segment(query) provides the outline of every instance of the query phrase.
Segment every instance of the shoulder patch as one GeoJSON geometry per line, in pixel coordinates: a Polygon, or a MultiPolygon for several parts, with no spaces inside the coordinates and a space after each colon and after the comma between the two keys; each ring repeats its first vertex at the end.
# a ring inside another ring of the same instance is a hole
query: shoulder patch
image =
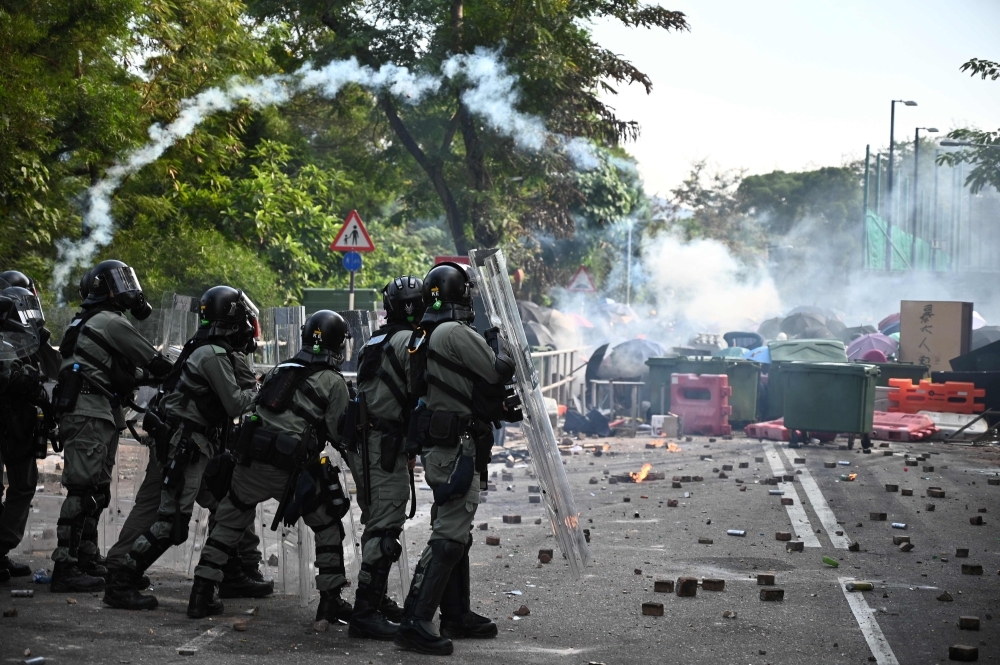
{"type": "Polygon", "coordinates": [[[227,353],[225,349],[219,346],[214,345],[210,345],[210,347],[215,354],[216,355],[226,355],[227,353]]]}

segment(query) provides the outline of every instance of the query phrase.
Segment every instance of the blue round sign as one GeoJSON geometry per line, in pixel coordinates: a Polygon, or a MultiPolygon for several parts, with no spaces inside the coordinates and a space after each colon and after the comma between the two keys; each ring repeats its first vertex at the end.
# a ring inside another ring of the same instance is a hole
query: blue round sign
{"type": "Polygon", "coordinates": [[[343,256],[343,267],[350,272],[355,272],[360,271],[363,265],[363,262],[361,254],[357,252],[352,251],[350,252],[346,252],[343,256]]]}

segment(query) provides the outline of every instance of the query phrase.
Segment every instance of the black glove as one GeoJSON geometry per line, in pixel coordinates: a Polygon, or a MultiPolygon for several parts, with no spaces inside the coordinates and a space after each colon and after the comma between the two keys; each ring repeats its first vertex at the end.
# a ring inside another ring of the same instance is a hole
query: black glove
{"type": "Polygon", "coordinates": [[[12,394],[22,396],[33,400],[39,393],[42,389],[42,380],[41,376],[33,366],[27,365],[22,365],[12,369],[8,386],[8,391],[12,394]]]}
{"type": "Polygon", "coordinates": [[[146,369],[152,377],[159,379],[165,378],[173,368],[173,363],[158,353],[147,365],[146,369]]]}

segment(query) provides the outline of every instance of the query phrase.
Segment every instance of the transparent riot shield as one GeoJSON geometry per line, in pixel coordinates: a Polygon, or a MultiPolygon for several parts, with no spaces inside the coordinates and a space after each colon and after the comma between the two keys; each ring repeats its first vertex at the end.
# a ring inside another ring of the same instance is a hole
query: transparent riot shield
{"type": "Polygon", "coordinates": [[[491,324],[500,328],[504,337],[511,346],[516,364],[516,389],[522,401],[524,420],[521,426],[526,436],[532,464],[539,481],[554,533],[575,577],[579,578],[589,558],[589,550],[579,522],[579,515],[568,483],[555,436],[543,400],[537,373],[531,359],[529,347],[513,293],[503,252],[499,249],[471,250],[469,254],[479,294],[483,298],[491,324]]]}
{"type": "Polygon", "coordinates": [[[350,310],[338,312],[348,324],[351,332],[354,351],[351,358],[341,366],[341,371],[346,375],[352,377],[356,375],[357,367],[357,360],[360,350],[368,341],[378,327],[377,312],[369,310],[350,310]]]}
{"type": "Polygon", "coordinates": [[[165,292],[162,297],[160,315],[160,333],[158,339],[150,340],[159,351],[169,360],[174,361],[179,357],[184,345],[197,331],[199,324],[199,314],[200,298],[192,296],[185,296],[170,292],[165,292]]]}
{"type": "Polygon", "coordinates": [[[305,320],[305,307],[299,306],[282,308],[265,308],[260,312],[259,321],[262,336],[258,341],[258,349],[253,355],[254,365],[265,370],[291,358],[301,349],[301,330],[305,320]]]}

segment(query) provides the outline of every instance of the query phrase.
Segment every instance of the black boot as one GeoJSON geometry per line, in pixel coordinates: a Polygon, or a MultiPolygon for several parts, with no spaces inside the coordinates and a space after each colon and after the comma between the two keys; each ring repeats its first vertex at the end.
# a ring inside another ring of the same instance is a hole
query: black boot
{"type": "Polygon", "coordinates": [[[251,578],[244,572],[240,560],[235,557],[230,557],[229,561],[223,566],[223,573],[224,577],[219,587],[219,598],[261,598],[271,595],[274,587],[273,580],[269,582],[257,581],[251,578]]]}
{"type": "Polygon", "coordinates": [[[96,577],[106,578],[109,570],[99,562],[104,559],[98,553],[88,554],[82,552],[78,554],[78,566],[85,574],[96,577]]]}
{"type": "Polygon", "coordinates": [[[105,587],[105,580],[100,577],[93,577],[83,572],[75,563],[65,562],[55,562],[50,588],[53,593],[90,592],[102,591],[105,587]]]}
{"type": "Polygon", "coordinates": [[[192,587],[187,614],[188,618],[200,619],[208,616],[221,614],[224,610],[224,605],[216,594],[216,583],[206,578],[196,576],[192,587]]]}
{"type": "Polygon", "coordinates": [[[106,589],[102,602],[111,607],[119,609],[138,610],[154,610],[158,605],[157,599],[151,595],[142,595],[137,589],[143,576],[141,572],[124,565],[115,569],[115,573],[106,589]]]}
{"type": "Polygon", "coordinates": [[[472,543],[471,535],[465,549],[462,558],[453,569],[441,601],[440,611],[441,621],[440,631],[443,636],[453,639],[470,638],[487,639],[496,637],[498,633],[497,625],[491,620],[471,611],[470,595],[471,591],[470,584],[469,553],[472,543]]]}
{"type": "Polygon", "coordinates": [[[370,583],[364,583],[359,580],[354,608],[350,620],[349,637],[383,640],[392,640],[398,631],[399,625],[390,621],[380,613],[380,606],[385,597],[385,591],[387,584],[391,561],[385,561],[383,566],[371,566],[367,564],[362,564],[362,571],[370,574],[371,579],[370,583]]]}
{"type": "Polygon", "coordinates": [[[381,602],[378,607],[378,612],[384,617],[390,621],[398,623],[403,618],[403,608],[398,605],[395,601],[386,594],[382,597],[381,602]]]}
{"type": "Polygon", "coordinates": [[[397,646],[422,653],[436,655],[450,655],[453,651],[452,641],[438,633],[433,623],[433,618],[449,580],[453,569],[463,556],[464,546],[454,541],[444,540],[431,541],[432,557],[426,571],[418,565],[414,575],[414,583],[404,604],[404,615],[394,642],[397,646]],[[419,589],[416,585],[419,580],[419,589]]]}
{"type": "MultiPolygon", "coordinates": [[[[134,590],[141,591],[148,589],[151,585],[151,580],[147,575],[141,574],[131,578],[134,583],[134,590]]],[[[108,571],[104,577],[107,584],[111,584],[116,574],[122,566],[111,565],[107,567],[108,571]]]]}
{"type": "Polygon", "coordinates": [[[269,583],[273,586],[273,578],[264,576],[260,569],[258,561],[253,561],[241,560],[241,567],[244,573],[248,577],[256,582],[269,583]]]}
{"type": "Polygon", "coordinates": [[[0,570],[6,570],[9,574],[10,577],[22,577],[31,575],[31,568],[27,565],[13,562],[5,553],[4,555],[0,556],[0,570]]]}
{"type": "Polygon", "coordinates": [[[350,622],[353,609],[349,603],[342,599],[340,595],[342,587],[336,589],[321,591],[319,604],[317,610],[315,621],[326,620],[331,624],[336,623],[347,624],[350,622]]]}

